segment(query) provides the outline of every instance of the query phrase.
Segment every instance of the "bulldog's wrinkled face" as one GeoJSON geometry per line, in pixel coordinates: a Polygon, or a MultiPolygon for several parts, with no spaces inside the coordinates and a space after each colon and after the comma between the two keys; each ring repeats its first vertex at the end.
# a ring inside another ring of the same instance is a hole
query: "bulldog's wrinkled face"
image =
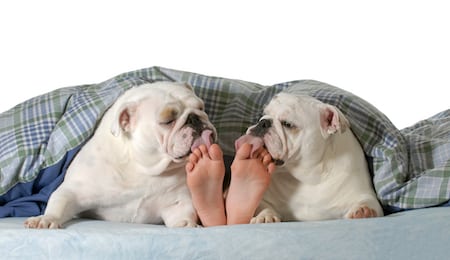
{"type": "Polygon", "coordinates": [[[131,142],[135,150],[146,156],[150,156],[153,154],[164,154],[169,156],[173,161],[178,162],[182,161],[195,148],[202,144],[209,146],[216,141],[217,134],[215,129],[204,110],[204,104],[202,100],[194,94],[193,90],[189,85],[177,83],[165,82],[158,82],[139,86],[132,90],[120,101],[122,103],[117,112],[116,120],[117,124],[113,124],[112,130],[113,134],[117,135],[121,134],[131,142]]]}
{"type": "Polygon", "coordinates": [[[311,162],[320,160],[326,145],[326,141],[330,135],[336,132],[345,130],[348,123],[341,113],[333,106],[325,104],[314,98],[307,96],[296,95],[287,93],[278,93],[264,109],[264,114],[256,125],[249,127],[247,134],[237,140],[236,144],[237,148],[244,142],[249,142],[255,145],[252,149],[256,150],[261,145],[265,145],[277,165],[283,165],[289,163],[299,164],[306,158],[311,162]]]}

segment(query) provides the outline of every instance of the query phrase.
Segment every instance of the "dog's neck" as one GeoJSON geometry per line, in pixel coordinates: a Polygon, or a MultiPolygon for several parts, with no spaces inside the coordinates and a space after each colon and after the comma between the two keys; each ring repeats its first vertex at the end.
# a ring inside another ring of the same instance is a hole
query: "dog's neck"
{"type": "Polygon", "coordinates": [[[315,185],[320,183],[322,181],[324,164],[322,163],[311,164],[307,166],[302,165],[298,164],[292,164],[292,163],[284,166],[281,170],[284,168],[300,182],[311,185],[315,185]]]}
{"type": "Polygon", "coordinates": [[[172,166],[172,159],[167,156],[153,156],[151,159],[150,157],[144,158],[135,156],[130,157],[136,160],[132,161],[128,161],[128,167],[132,167],[138,172],[145,174],[154,176],[159,175],[168,169],[169,166],[172,166]]]}
{"type": "Polygon", "coordinates": [[[292,161],[284,166],[296,179],[305,184],[314,185],[318,184],[330,177],[335,167],[336,157],[339,157],[343,149],[342,136],[344,134],[337,134],[327,139],[319,153],[312,153],[309,151],[303,151],[299,160],[290,160],[292,161]]]}
{"type": "Polygon", "coordinates": [[[172,158],[168,155],[157,151],[146,151],[149,153],[143,153],[142,151],[138,151],[135,147],[129,146],[128,155],[123,158],[130,158],[130,160],[126,162],[127,167],[133,168],[137,172],[148,175],[156,176],[166,171],[171,170],[168,168],[176,168],[180,167],[181,163],[174,163],[172,158]]]}
{"type": "Polygon", "coordinates": [[[132,143],[124,140],[129,137],[124,136],[116,137],[109,134],[103,135],[106,139],[101,142],[105,146],[107,151],[118,151],[120,152],[108,154],[109,159],[115,161],[119,167],[118,171],[124,173],[131,172],[155,176],[159,175],[167,169],[171,164],[173,160],[169,156],[158,151],[142,151],[132,145],[132,143]]]}

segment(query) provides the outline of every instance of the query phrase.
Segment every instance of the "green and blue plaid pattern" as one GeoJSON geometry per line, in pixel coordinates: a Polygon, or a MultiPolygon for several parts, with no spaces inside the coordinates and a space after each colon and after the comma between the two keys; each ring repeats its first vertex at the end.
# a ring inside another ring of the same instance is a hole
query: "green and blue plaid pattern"
{"type": "Polygon", "coordinates": [[[0,143],[3,147],[0,151],[0,194],[4,194],[17,183],[33,181],[41,170],[61,160],[68,151],[84,143],[92,134],[101,116],[124,91],[140,84],[157,81],[168,81],[187,82],[193,86],[196,94],[204,100],[206,111],[218,131],[219,142],[226,155],[234,156],[234,141],[245,132],[248,126],[256,123],[261,115],[264,105],[277,93],[284,90],[313,96],[323,101],[337,106],[347,117],[369,160],[369,165],[374,175],[374,186],[383,205],[401,208],[418,208],[438,205],[448,201],[450,196],[450,111],[445,111],[410,128],[399,131],[383,113],[357,96],[338,88],[316,81],[294,81],[269,86],[265,86],[254,83],[173,70],[159,67],[151,68],[125,73],[99,84],[63,88],[29,100],[0,115],[0,143]]]}

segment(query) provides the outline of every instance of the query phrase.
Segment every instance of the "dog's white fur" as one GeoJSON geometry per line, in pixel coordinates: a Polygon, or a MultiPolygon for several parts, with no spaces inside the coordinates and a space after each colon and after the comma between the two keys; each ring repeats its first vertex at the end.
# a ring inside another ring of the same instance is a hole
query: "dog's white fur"
{"type": "Polygon", "coordinates": [[[312,97],[279,92],[266,107],[259,124],[251,127],[247,131],[248,135],[238,142],[248,142],[259,143],[248,136],[259,135],[274,160],[280,164],[272,176],[271,183],[262,200],[251,223],[259,223],[286,221],[302,221],[383,216],[383,212],[373,189],[371,180],[364,154],[360,145],[350,129],[349,123],[345,117],[336,107],[323,103],[312,97]]]}
{"type": "Polygon", "coordinates": [[[213,139],[218,135],[203,109],[203,102],[194,93],[191,87],[185,84],[164,82],[158,82],[135,87],[125,92],[104,115],[92,138],[85,144],[69,166],[64,181],[51,196],[44,215],[28,218],[25,223],[26,228],[58,228],[77,215],[112,221],[159,224],[163,223],[169,227],[197,226],[198,220],[186,183],[185,160],[191,150],[191,146],[210,142],[201,138],[213,139]]]}

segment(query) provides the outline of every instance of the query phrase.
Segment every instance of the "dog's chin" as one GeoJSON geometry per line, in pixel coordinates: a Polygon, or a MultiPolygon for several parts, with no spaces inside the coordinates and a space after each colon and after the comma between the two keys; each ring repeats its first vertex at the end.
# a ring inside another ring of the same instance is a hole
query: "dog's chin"
{"type": "Polygon", "coordinates": [[[285,161],[281,159],[273,159],[273,160],[275,164],[275,165],[279,166],[283,166],[285,163],[285,161]]]}
{"type": "Polygon", "coordinates": [[[186,158],[190,155],[191,151],[189,148],[185,153],[181,155],[177,155],[173,158],[174,162],[180,162],[185,160],[185,158],[186,158]]]}
{"type": "Polygon", "coordinates": [[[285,163],[285,154],[281,151],[285,151],[284,150],[282,145],[275,145],[275,143],[280,144],[282,142],[272,136],[266,135],[264,138],[264,146],[270,154],[272,157],[273,162],[278,166],[283,166],[285,163]]]}
{"type": "Polygon", "coordinates": [[[285,160],[283,158],[279,153],[273,152],[274,151],[269,148],[270,147],[265,146],[265,147],[269,153],[272,157],[272,161],[276,164],[275,165],[279,166],[283,166],[285,164],[285,160]]]}
{"type": "Polygon", "coordinates": [[[174,151],[168,153],[168,154],[172,159],[174,163],[184,162],[186,159],[191,153],[191,146],[193,145],[183,145],[183,147],[178,147],[176,152],[174,151]]]}

